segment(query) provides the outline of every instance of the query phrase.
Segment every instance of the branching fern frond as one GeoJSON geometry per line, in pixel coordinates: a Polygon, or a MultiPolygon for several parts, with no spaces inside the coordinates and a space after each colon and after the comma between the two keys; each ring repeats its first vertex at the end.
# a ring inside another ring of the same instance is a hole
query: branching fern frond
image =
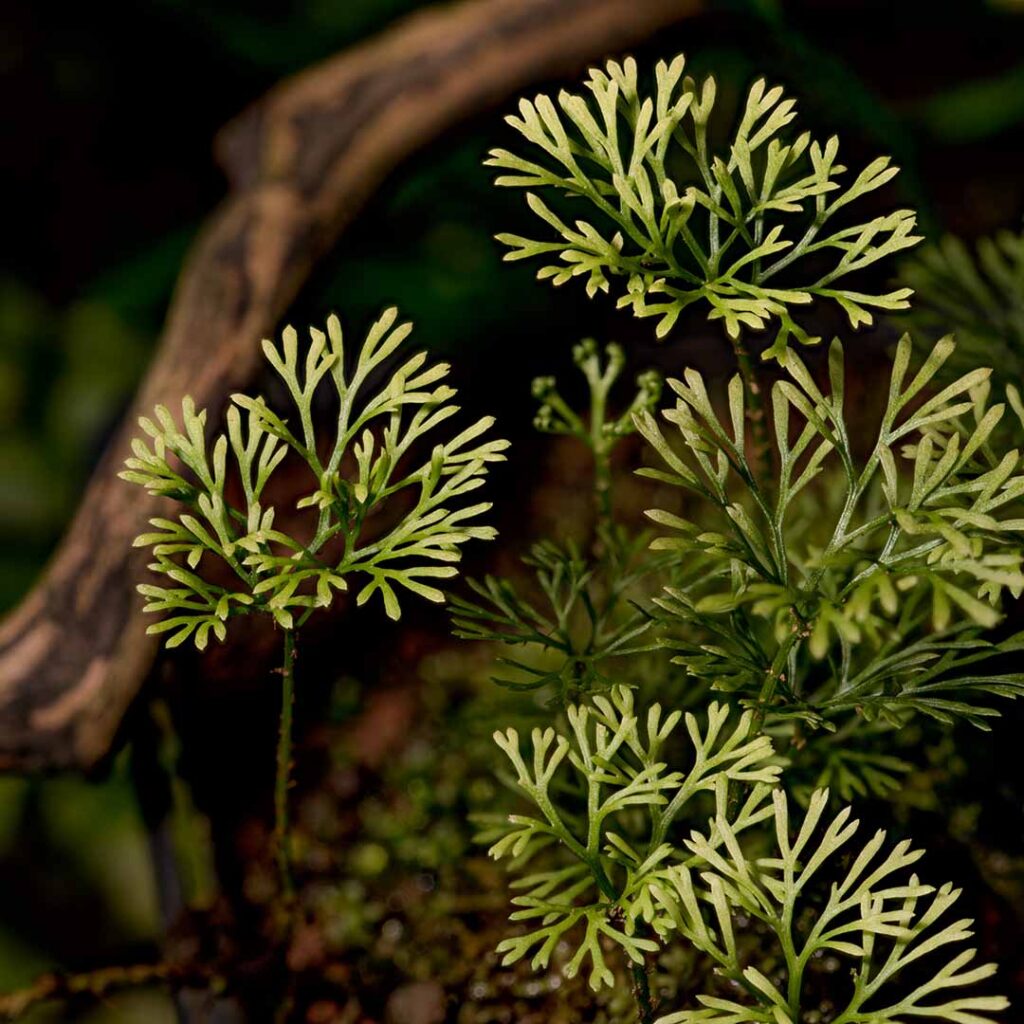
{"type": "MultiPolygon", "coordinates": [[[[719,818],[738,834],[771,814],[765,801],[779,773],[768,737],[751,734],[752,714],[746,713],[730,729],[728,708],[712,703],[703,728],[693,714],[664,713],[659,704],[652,704],[643,717],[635,706],[633,691],[620,686],[586,704],[567,708],[568,731],[534,729],[527,747],[515,729],[495,733],[495,740],[512,764],[515,785],[535,808],[535,814],[512,814],[500,828],[488,832],[494,859],[510,858],[517,873],[554,848],[556,861],[515,880],[512,921],[525,924],[525,932],[502,941],[498,948],[508,965],[531,954],[534,970],[546,966],[559,942],[569,941],[575,950],[564,971],[571,978],[589,958],[591,987],[597,989],[613,981],[600,938],[610,939],[635,963],[642,962],[644,952],[658,949],[657,942],[641,933],[662,927],[661,915],[651,897],[651,887],[675,861],[672,831],[700,793],[712,794],[719,818]],[[688,770],[670,770],[663,757],[679,721],[684,721],[692,752],[688,770]],[[730,813],[727,796],[729,784],[751,787],[745,800],[730,813]]],[[[714,825],[709,842],[714,847],[720,833],[714,825]]]]}
{"type": "Polygon", "coordinates": [[[910,712],[925,715],[945,725],[962,720],[984,730],[989,730],[988,719],[998,716],[998,710],[978,702],[982,696],[1015,697],[1024,692],[1024,678],[1020,672],[999,673],[992,670],[992,660],[1003,656],[1008,660],[1020,652],[1024,638],[1021,633],[997,642],[982,636],[967,624],[963,623],[956,627],[915,639],[892,639],[868,661],[866,665],[825,701],[830,713],[854,708],[869,721],[878,719],[895,727],[901,726],[910,712]],[[974,665],[986,665],[981,671],[973,670],[974,665]]]}
{"type": "Polygon", "coordinates": [[[153,549],[152,569],[170,582],[140,585],[147,611],[169,613],[148,632],[170,634],[169,647],[191,638],[202,649],[211,635],[223,640],[231,616],[265,612],[287,629],[324,605],[357,574],[365,580],[356,598],[359,605],[379,591],[389,617],[398,618],[402,590],[435,602],[444,598],[436,583],[455,575],[461,547],[469,539],[491,539],[496,531],[475,522],[491,506],[465,501],[483,483],[489,464],[503,459],[507,441],[484,439],[494,420],[486,417],[432,447],[426,460],[416,454],[428,435],[457,412],[446,364],[429,365],[425,352],[406,359],[380,384],[380,377],[411,331],[411,324],[397,324],[397,309],[388,309],[372,327],[358,351],[347,357],[340,321],[332,315],[326,333],[311,328],[309,345],[301,352],[296,330],[285,328],[280,346],[264,340],[263,353],[287,389],[295,415],[284,419],[262,398],[236,394],[226,414],[227,432],[206,443],[207,414],[186,397],[181,406],[181,426],[164,406],[139,422],[148,440],[137,439],[121,477],[184,506],[177,518],[156,517],[135,545],[153,549]],[[287,455],[302,461],[312,476],[312,490],[296,504],[310,519],[301,537],[280,530],[278,509],[265,498],[268,483],[287,455]],[[314,427],[314,403],[322,391],[332,392],[337,422],[326,448],[314,427]],[[198,570],[203,559],[216,559],[225,571],[216,575],[198,570]],[[382,525],[377,520],[382,509],[401,511],[382,525]]]}
{"type": "Polygon", "coordinates": [[[540,599],[531,601],[521,586],[506,578],[490,576],[468,582],[474,596],[451,594],[453,633],[460,638],[501,644],[502,652],[494,658],[501,671],[494,678],[495,683],[512,690],[550,690],[559,704],[587,692],[607,689],[614,683],[613,666],[618,660],[661,649],[661,644],[651,632],[652,619],[631,603],[632,597],[650,588],[644,582],[666,568],[669,560],[648,554],[649,535],[630,538],[620,528],[601,532],[601,543],[607,557],[598,564],[573,543],[537,542],[521,561],[533,573],[540,599]]]}
{"type": "Polygon", "coordinates": [[[770,857],[749,858],[729,821],[717,818],[712,839],[695,831],[685,845],[706,866],[696,871],[686,864],[671,868],[652,887],[674,930],[717,963],[721,973],[734,980],[747,993],[744,1001],[700,995],[700,1007],[663,1016],[658,1024],[763,1022],[767,1024],[795,1024],[803,1018],[805,986],[811,960],[827,952],[853,961],[850,985],[833,984],[829,989],[836,1024],[891,1024],[921,1018],[965,1024],[987,1024],[1009,1004],[1004,997],[976,993],[975,987],[995,974],[996,964],[973,965],[977,951],[964,946],[972,933],[970,919],[949,920],[948,912],[961,894],[950,885],[931,887],[908,871],[923,855],[906,840],[887,848],[885,831],[878,831],[859,848],[853,841],[859,827],[848,806],[827,820],[828,790],[817,790],[798,829],[790,825],[788,798],[781,789],[772,793],[776,851],[770,857]],[[771,979],[755,965],[745,965],[739,957],[734,915],[738,909],[761,921],[775,937],[785,968],[782,980],[771,979]]]}
{"type": "Polygon", "coordinates": [[[934,393],[927,388],[955,347],[950,339],[939,341],[917,372],[910,376],[911,341],[905,336],[896,350],[886,405],[869,455],[858,456],[844,410],[844,359],[841,344],[833,342],[828,363],[829,388],[822,389],[793,351],[783,361],[788,378],[777,382],[772,390],[775,474],[753,467],[746,450],[747,408],[739,376],[728,385],[728,419],[720,419],[700,374],[688,369],[683,380],[668,381],[677,403],[661,415],[675,430],[672,444],[652,414],[639,413],[636,423],[665,466],[639,472],[699,497],[707,513],[698,522],[664,510],[649,511],[650,519],[671,531],[654,545],[700,561],[700,569],[656,601],[664,613],[682,625],[680,660],[690,671],[783,713],[815,720],[845,708],[878,714],[916,707],[940,717],[962,714],[976,722],[986,713],[949,698],[955,689],[1014,695],[1024,692],[1024,676],[1015,673],[986,682],[960,668],[1005,649],[973,638],[943,636],[963,621],[988,629],[1000,621],[1003,592],[1019,594],[1024,584],[1020,543],[1024,520],[1018,516],[1024,481],[1019,451],[993,452],[988,442],[1005,411],[1002,405],[978,408],[977,393],[990,371],[973,370],[934,393]],[[918,608],[927,599],[934,638],[917,651],[921,661],[887,660],[886,644],[906,645],[922,623],[918,608]],[[826,470],[839,500],[831,507],[811,485],[826,470]],[[813,522],[798,514],[804,491],[818,502],[813,522]],[[824,688],[815,683],[815,665],[826,664],[824,688]]]}
{"type": "Polygon", "coordinates": [[[541,402],[534,425],[543,432],[572,437],[587,448],[593,460],[596,507],[595,550],[587,551],[573,540],[536,542],[522,560],[532,578],[526,583],[492,575],[468,583],[473,595],[452,595],[454,635],[465,639],[493,642],[503,646],[495,661],[502,668],[494,682],[513,690],[552,690],[556,702],[563,704],[589,692],[611,687],[616,660],[657,650],[661,645],[651,636],[651,619],[635,603],[661,587],[657,580],[674,558],[649,552],[647,535],[635,535],[615,523],[612,515],[610,458],[617,444],[636,431],[633,415],[655,408],[661,393],[661,377],[652,371],[638,375],[631,401],[622,411],[612,412],[609,397],[625,366],[625,355],[620,345],[608,344],[602,357],[594,342],[587,340],[574,347],[573,358],[588,388],[587,412],[579,413],[562,395],[554,377],[537,378],[533,384],[533,397],[541,402]]]}
{"type": "Polygon", "coordinates": [[[655,92],[644,95],[634,59],[592,70],[585,84],[590,96],[561,92],[555,102],[545,94],[520,102],[519,114],[506,119],[535,149],[526,159],[503,149],[493,150],[487,163],[503,171],[496,184],[526,188],[529,208],[549,227],[548,237],[537,241],[509,233],[497,236],[510,249],[505,259],[558,258],[537,274],[557,285],[582,275],[589,295],[610,290],[610,278],[624,279],[618,305],[631,307],[637,316],[658,316],[657,336],[665,336],[688,305],[706,301],[710,319],[721,320],[734,339],[744,327],[760,329],[775,321],[780,330],[766,357],[783,355],[791,336],[806,344],[818,341],[795,321],[795,310],[818,298],[838,302],[854,327],[873,322],[872,309],[906,309],[910,288],[872,295],[841,286],[842,279],[916,243],[914,212],[900,209],[861,223],[847,224],[847,206],[889,182],[898,171],[886,156],[876,159],[845,185],[835,136],[820,144],[806,132],[791,138],[785,131],[795,118],[795,102],[760,79],[753,84],[731,139],[719,153],[713,150],[711,123],[717,94],[713,77],[699,83],[684,74],[685,58],[655,66],[655,92]],[[569,222],[549,207],[537,192],[543,189],[588,202],[597,219],[569,222]]]}

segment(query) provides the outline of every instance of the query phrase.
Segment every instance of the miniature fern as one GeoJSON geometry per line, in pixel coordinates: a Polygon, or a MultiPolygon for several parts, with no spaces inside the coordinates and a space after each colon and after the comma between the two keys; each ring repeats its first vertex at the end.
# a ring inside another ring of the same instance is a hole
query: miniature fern
{"type": "Polygon", "coordinates": [[[621,439],[635,432],[633,414],[656,407],[661,395],[662,383],[660,374],[649,370],[637,376],[635,393],[631,403],[617,416],[611,414],[608,405],[609,397],[625,366],[625,354],[621,346],[614,343],[607,345],[603,362],[596,343],[590,338],[573,347],[573,360],[586,380],[589,396],[589,414],[585,421],[560,394],[554,377],[535,378],[532,389],[534,397],[542,403],[535,418],[535,427],[542,432],[572,436],[582,442],[591,452],[595,469],[595,497],[599,519],[607,523],[611,515],[611,498],[610,459],[612,451],[621,439]]]}
{"type": "Polygon", "coordinates": [[[677,933],[718,964],[719,971],[736,982],[747,995],[743,1001],[700,995],[700,1009],[685,1010],[662,1017],[658,1024],[749,1024],[794,1024],[803,1018],[803,997],[812,959],[825,952],[853,959],[850,985],[831,984],[828,995],[835,1008],[834,1024],[894,1024],[915,1017],[966,1024],[985,1024],[1009,1005],[1004,997],[964,993],[995,974],[996,964],[972,965],[977,951],[963,946],[971,934],[969,919],[942,920],[961,894],[949,884],[934,889],[906,871],[923,856],[907,839],[886,850],[886,833],[880,830],[859,849],[851,844],[859,826],[847,806],[827,822],[828,790],[816,791],[794,839],[785,792],[777,789],[772,795],[776,850],[771,856],[748,857],[731,823],[720,815],[709,838],[695,831],[685,845],[695,859],[706,866],[697,872],[686,863],[670,868],[653,886],[657,900],[677,933]],[[783,978],[769,977],[756,966],[743,964],[738,954],[733,913],[740,910],[765,924],[777,941],[784,964],[783,978]],[[826,875],[832,875],[825,899],[816,898],[826,875]]]}
{"type": "Polygon", "coordinates": [[[780,771],[771,761],[773,750],[769,738],[751,734],[752,715],[748,712],[729,730],[729,709],[712,703],[703,728],[693,714],[685,714],[685,724],[693,754],[688,771],[670,770],[662,757],[674,729],[684,717],[679,710],[664,716],[660,705],[652,704],[644,716],[636,709],[632,690],[620,686],[586,704],[567,708],[568,732],[534,729],[528,752],[515,728],[495,733],[494,739],[513,765],[515,785],[537,809],[538,815],[514,814],[485,833],[494,859],[509,858],[519,874],[557,843],[556,860],[513,881],[513,922],[525,922],[525,933],[504,940],[498,948],[508,965],[532,953],[534,970],[547,965],[559,941],[572,941],[575,951],[563,971],[570,978],[590,959],[590,987],[597,989],[614,981],[601,942],[602,936],[618,945],[633,964],[642,965],[644,952],[659,948],[656,942],[642,933],[660,927],[650,888],[674,862],[676,849],[671,840],[681,816],[695,812],[691,804],[702,793],[711,793],[719,814],[727,816],[735,833],[750,828],[771,812],[764,802],[780,771]],[[729,783],[751,786],[747,799],[731,815],[725,811],[729,783]]]}
{"type": "Polygon", "coordinates": [[[445,364],[429,366],[424,352],[410,358],[378,389],[371,388],[373,378],[411,332],[411,324],[396,325],[398,310],[390,309],[373,325],[352,366],[346,366],[342,328],[336,316],[329,319],[326,333],[311,329],[311,343],[300,360],[297,332],[286,327],[280,349],[264,341],[266,359],[285,384],[297,415],[292,427],[260,398],[236,394],[226,414],[227,432],[206,445],[206,414],[184,398],[180,429],[164,406],[139,422],[150,441],[136,440],[122,477],[185,506],[177,520],[153,519],[155,531],[138,536],[136,546],[151,547],[156,558],[151,568],[176,586],[141,585],[148,611],[173,613],[148,631],[172,633],[168,647],[191,638],[202,649],[211,633],[223,640],[228,619],[239,614],[268,613],[285,629],[303,623],[313,609],[331,604],[333,591],[346,590],[351,575],[366,580],[355,599],[359,605],[379,591],[391,619],[400,616],[399,588],[436,602],[444,597],[433,581],[454,577],[461,545],[471,539],[492,539],[496,531],[470,522],[489,510],[488,503],[466,504],[460,499],[482,485],[488,464],[502,459],[507,442],[481,439],[494,422],[488,416],[433,448],[428,459],[409,466],[414,445],[457,411],[445,364]],[[288,453],[298,457],[311,473],[313,489],[295,505],[312,512],[308,538],[293,536],[276,527],[277,509],[263,499],[270,479],[288,453]],[[331,444],[325,452],[314,427],[313,403],[323,383],[334,391],[338,416],[331,444]],[[387,527],[370,530],[367,522],[385,504],[403,500],[408,495],[411,507],[387,527]],[[233,586],[213,583],[196,571],[206,556],[220,561],[231,573],[233,586]],[[238,473],[242,500],[234,503],[228,493],[229,470],[238,473]]]}
{"type": "Polygon", "coordinates": [[[468,582],[474,596],[455,594],[451,599],[454,633],[461,638],[499,643],[505,651],[495,659],[502,670],[494,681],[513,690],[551,689],[562,704],[587,692],[611,687],[615,665],[623,660],[661,647],[650,634],[652,620],[635,605],[639,596],[659,587],[655,580],[675,559],[647,551],[649,535],[631,533],[614,522],[610,462],[615,447],[636,431],[632,416],[655,407],[662,391],[660,375],[650,372],[639,374],[631,401],[620,413],[611,412],[610,395],[624,368],[625,354],[619,345],[608,345],[603,360],[593,341],[584,341],[573,348],[573,359],[588,387],[587,413],[577,412],[560,392],[554,377],[537,378],[533,385],[533,397],[542,403],[533,422],[538,431],[575,438],[592,455],[595,510],[594,550],[588,551],[573,541],[540,541],[522,559],[536,585],[534,595],[510,579],[492,576],[468,582]]]}
{"type": "Polygon", "coordinates": [[[283,695],[275,796],[278,860],[284,892],[292,892],[287,849],[287,794],[291,758],[294,634],[317,608],[324,608],[357,577],[364,580],[355,600],[360,606],[379,591],[388,617],[399,618],[401,589],[434,602],[445,598],[437,583],[456,575],[462,545],[472,539],[493,539],[496,530],[475,522],[491,505],[465,501],[483,483],[489,464],[503,459],[507,441],[483,439],[494,421],[487,416],[434,446],[425,461],[416,452],[426,436],[457,412],[446,364],[429,365],[425,352],[409,357],[380,384],[384,368],[412,331],[392,307],[377,320],[353,358],[347,358],[340,320],[330,316],[326,333],[311,328],[309,346],[300,354],[297,331],[285,328],[280,347],[265,339],[262,352],[285,386],[295,414],[291,420],[278,415],[263,398],[236,394],[226,413],[227,433],[206,442],[207,413],[185,397],[179,425],[164,406],[139,422],[149,440],[135,439],[122,478],[183,506],[176,519],[156,517],[134,544],[153,549],[151,569],[168,583],[139,585],[147,612],[168,614],[147,629],[150,634],[169,633],[168,648],[190,640],[202,650],[211,636],[224,641],[229,620],[241,615],[266,614],[283,629],[283,695]],[[272,477],[289,454],[311,475],[311,490],[296,502],[297,513],[308,520],[294,533],[284,531],[278,509],[267,497],[272,477]],[[326,445],[316,430],[314,406],[328,392],[334,403],[335,425],[326,445]]]}
{"type": "Polygon", "coordinates": [[[1021,539],[1024,520],[1014,516],[1024,485],[1019,452],[993,453],[984,446],[1005,411],[1001,404],[979,410],[973,429],[964,430],[961,417],[975,406],[970,393],[987,379],[988,370],[974,370],[927,398],[925,389],[954,348],[950,339],[941,340],[909,382],[910,340],[904,337],[897,348],[885,409],[868,456],[857,455],[844,412],[843,347],[833,342],[829,360],[829,390],[824,392],[792,351],[785,359],[788,379],[777,382],[772,393],[776,472],[771,476],[750,466],[744,440],[747,413],[740,378],[730,382],[728,426],[719,419],[700,375],[692,371],[669,383],[678,401],[662,415],[676,429],[682,449],[673,448],[652,414],[638,414],[638,426],[667,468],[646,468],[640,473],[698,496],[710,513],[700,523],[660,509],[647,514],[670,533],[654,542],[695,564],[688,580],[667,588],[657,605],[684,628],[678,639],[679,659],[691,672],[779,714],[797,716],[817,724],[849,709],[896,715],[904,709],[926,710],[941,718],[961,714],[977,722],[988,711],[949,699],[954,690],[1017,695],[1024,691],[1024,676],[1014,674],[985,679],[958,670],[980,658],[1016,648],[1016,641],[997,646],[957,631],[963,622],[987,628],[1001,620],[1000,598],[1023,587],[1021,539]],[[799,499],[827,471],[839,503],[825,516],[818,491],[815,521],[799,516],[799,499]],[[905,658],[909,641],[927,622],[937,633],[905,658]]]}
{"type": "Polygon", "coordinates": [[[645,550],[650,538],[645,533],[633,539],[619,529],[600,534],[605,555],[599,561],[587,557],[574,542],[538,541],[521,560],[532,571],[540,592],[539,599],[531,599],[510,579],[492,576],[467,582],[475,597],[451,595],[453,633],[460,638],[498,643],[506,650],[495,658],[502,671],[493,677],[496,683],[511,690],[552,690],[559,703],[613,685],[616,662],[661,648],[651,633],[652,619],[631,603],[631,598],[667,561],[651,557],[645,550]]]}
{"type": "Polygon", "coordinates": [[[644,96],[634,59],[590,71],[589,97],[562,91],[556,104],[545,94],[520,102],[519,114],[506,119],[536,150],[526,159],[503,149],[493,150],[487,163],[503,171],[496,184],[558,193],[586,200],[599,216],[594,223],[580,218],[573,227],[531,190],[527,194],[528,205],[555,237],[536,241],[510,233],[497,236],[509,249],[506,259],[558,256],[559,262],[543,266],[538,275],[560,285],[574,277],[585,276],[588,295],[610,290],[610,277],[625,280],[618,302],[643,317],[658,316],[657,336],[667,335],[685,307],[704,301],[734,340],[744,327],[760,329],[775,321],[780,329],[765,358],[783,356],[791,336],[806,344],[819,340],[798,324],[795,311],[819,297],[839,304],[853,327],[872,323],[872,309],[906,309],[910,288],[883,294],[862,293],[839,285],[842,279],[918,242],[913,211],[901,210],[841,227],[848,205],[888,183],[898,171],[886,157],[877,158],[844,187],[836,137],[819,144],[806,132],[790,139],[784,131],[795,118],[795,102],[760,79],[751,87],[740,119],[726,147],[715,153],[710,135],[716,96],[715,80],[709,77],[699,84],[685,74],[685,57],[657,64],[655,93],[644,96]]]}

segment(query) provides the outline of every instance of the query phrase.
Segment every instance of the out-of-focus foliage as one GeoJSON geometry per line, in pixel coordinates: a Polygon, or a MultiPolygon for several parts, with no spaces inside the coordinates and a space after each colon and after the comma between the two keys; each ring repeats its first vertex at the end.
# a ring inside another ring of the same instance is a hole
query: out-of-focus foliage
{"type": "Polygon", "coordinates": [[[125,402],[145,364],[149,348],[145,336],[125,314],[98,295],[85,297],[61,314],[50,308],[41,296],[10,278],[0,284],[0,528],[11,542],[0,546],[0,607],[11,604],[32,579],[53,535],[59,532],[80,494],[76,487],[89,460],[97,455],[116,409],[125,402]]]}
{"type": "Polygon", "coordinates": [[[973,248],[951,234],[921,250],[902,267],[901,278],[916,291],[915,300],[909,317],[920,339],[953,332],[958,348],[945,369],[948,375],[981,364],[992,367],[996,382],[1014,387],[1015,409],[1022,410],[1018,389],[1024,381],[1024,233],[1007,230],[979,240],[973,248]]]}

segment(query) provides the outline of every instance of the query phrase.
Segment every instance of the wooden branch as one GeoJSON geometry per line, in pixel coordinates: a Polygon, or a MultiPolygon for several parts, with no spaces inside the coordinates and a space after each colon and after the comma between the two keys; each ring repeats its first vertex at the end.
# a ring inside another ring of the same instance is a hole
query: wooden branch
{"type": "Polygon", "coordinates": [[[696,10],[700,0],[468,0],[455,6],[429,9],[403,21],[383,35],[284,82],[224,130],[216,147],[233,189],[194,244],[181,274],[158,351],[129,413],[95,473],[66,536],[38,584],[0,627],[0,768],[23,770],[93,767],[104,755],[155,654],[155,643],[146,637],[135,586],[144,569],[130,542],[160,504],[115,478],[140,414],[160,401],[175,409],[186,392],[201,406],[219,407],[229,392],[247,385],[257,365],[260,338],[270,333],[318,260],[334,244],[381,182],[403,159],[456,124],[546,78],[573,74],[606,52],[632,46],[696,10]]]}

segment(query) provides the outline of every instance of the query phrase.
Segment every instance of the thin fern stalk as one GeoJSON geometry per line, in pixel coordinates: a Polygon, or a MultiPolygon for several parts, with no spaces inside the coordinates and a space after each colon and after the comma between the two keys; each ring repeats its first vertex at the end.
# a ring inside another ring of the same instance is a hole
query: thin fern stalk
{"type": "Polygon", "coordinates": [[[748,349],[742,333],[730,339],[740,375],[743,381],[748,398],[748,420],[751,427],[753,446],[753,457],[751,461],[755,469],[763,469],[767,467],[771,447],[767,423],[767,412],[763,393],[755,366],[748,349]]]}
{"type": "Polygon", "coordinates": [[[650,991],[646,963],[644,964],[632,964],[631,969],[633,984],[632,989],[638,1012],[638,1024],[653,1024],[655,1010],[650,991]]]}
{"type": "Polygon", "coordinates": [[[594,465],[594,495],[598,527],[611,527],[613,519],[611,461],[610,459],[611,445],[603,434],[606,414],[607,390],[600,388],[591,388],[590,434],[594,465]]]}
{"type": "Polygon", "coordinates": [[[291,869],[291,852],[288,795],[291,783],[293,736],[295,638],[295,630],[285,629],[283,643],[281,705],[276,760],[275,793],[275,853],[281,890],[287,902],[291,902],[295,896],[294,882],[291,869]]]}

